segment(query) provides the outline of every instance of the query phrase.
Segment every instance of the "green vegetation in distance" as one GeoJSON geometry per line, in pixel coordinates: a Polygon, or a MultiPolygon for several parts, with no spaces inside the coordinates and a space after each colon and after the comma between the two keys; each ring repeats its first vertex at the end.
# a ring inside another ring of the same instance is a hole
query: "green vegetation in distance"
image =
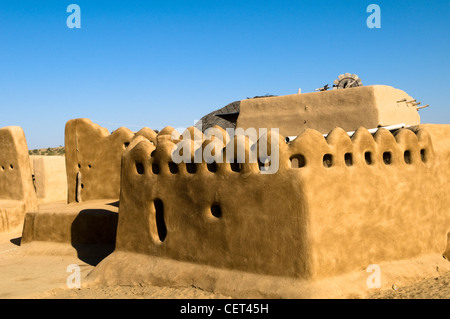
{"type": "Polygon", "coordinates": [[[52,148],[48,148],[38,149],[29,150],[29,155],[51,156],[64,156],[65,154],[65,149],[63,146],[59,146],[59,147],[52,148]]]}

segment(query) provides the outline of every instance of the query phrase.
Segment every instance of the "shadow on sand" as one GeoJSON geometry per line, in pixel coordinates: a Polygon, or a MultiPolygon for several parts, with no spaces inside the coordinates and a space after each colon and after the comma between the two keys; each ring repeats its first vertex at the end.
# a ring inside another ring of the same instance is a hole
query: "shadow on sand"
{"type": "MultiPolygon", "coordinates": [[[[116,234],[118,221],[118,213],[109,210],[101,209],[85,209],[80,212],[71,225],[71,245],[77,250],[78,258],[83,261],[91,265],[96,265],[102,260],[114,251],[115,247],[116,234]]],[[[117,203],[111,203],[112,207],[117,203]]]]}

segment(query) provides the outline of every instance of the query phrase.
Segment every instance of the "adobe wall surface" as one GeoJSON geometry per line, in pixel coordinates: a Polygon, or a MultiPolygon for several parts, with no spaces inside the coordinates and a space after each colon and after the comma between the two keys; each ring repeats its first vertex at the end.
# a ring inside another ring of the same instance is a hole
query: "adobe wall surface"
{"type": "Polygon", "coordinates": [[[32,210],[37,208],[36,196],[33,184],[28,153],[28,149],[24,132],[20,127],[13,126],[0,129],[0,215],[1,219],[0,224],[0,231],[7,230],[22,223],[25,211],[32,210]]]}
{"type": "MultiPolygon", "coordinates": [[[[257,163],[243,163],[240,172],[232,171],[229,163],[218,163],[215,171],[204,162],[197,164],[195,172],[184,163],[173,165],[171,159],[172,141],[161,137],[156,147],[144,139],[136,140],[124,154],[122,164],[122,188],[116,246],[116,253],[130,252],[180,261],[266,275],[306,279],[318,279],[345,273],[375,263],[407,259],[428,254],[445,254],[449,259],[450,207],[448,157],[448,145],[450,126],[424,125],[411,130],[403,128],[394,134],[382,128],[374,136],[361,127],[351,139],[342,128],[335,129],[326,139],[317,130],[307,130],[291,143],[286,144],[283,137],[279,136],[280,169],[274,174],[262,174],[257,163]]],[[[111,255],[102,262],[107,265],[111,255]]]]}
{"type": "Polygon", "coordinates": [[[67,179],[65,163],[65,156],[30,156],[31,169],[34,176],[34,182],[37,198],[39,204],[57,201],[67,201],[67,179]]]}
{"type": "Polygon", "coordinates": [[[13,200],[0,200],[0,232],[8,231],[13,228],[20,225],[23,221],[26,210],[25,204],[23,201],[13,200]]]}
{"type": "MultiPolygon", "coordinates": [[[[122,154],[136,135],[128,129],[123,127],[110,134],[107,129],[93,123],[88,119],[74,119],[66,122],[65,133],[66,166],[68,189],[68,203],[99,199],[118,199],[120,192],[120,172],[121,158],[122,154]]],[[[144,128],[135,134],[137,135],[143,135],[151,141],[155,139],[156,133],[149,128],[144,128]]]]}
{"type": "Polygon", "coordinates": [[[38,211],[28,212],[25,217],[22,238],[22,243],[43,242],[82,244],[114,244],[116,235],[118,203],[120,187],[121,158],[124,151],[137,137],[156,143],[156,133],[148,128],[143,128],[136,134],[125,128],[120,128],[111,134],[105,129],[87,119],[74,119],[66,122],[65,137],[65,157],[33,157],[34,170],[36,174],[36,188],[41,205],[38,211]],[[60,202],[61,198],[68,202],[60,202]]]}
{"type": "Polygon", "coordinates": [[[122,186],[118,231],[116,246],[118,250],[130,251],[204,264],[261,273],[278,273],[283,275],[304,276],[310,272],[306,235],[307,217],[305,207],[306,200],[301,189],[301,180],[294,178],[293,171],[284,171],[271,176],[259,174],[258,163],[244,164],[240,173],[232,171],[229,163],[217,164],[217,173],[208,172],[206,163],[196,164],[196,173],[189,173],[184,163],[177,165],[178,173],[171,173],[169,166],[171,150],[174,144],[169,140],[160,140],[154,154],[155,146],[145,141],[141,141],[130,151],[125,154],[123,159],[122,186]],[[144,166],[142,170],[137,171],[136,164],[144,166]],[[160,170],[158,174],[154,173],[156,164],[160,170]],[[292,258],[292,251],[296,252],[297,258],[292,258]]]}
{"type": "Polygon", "coordinates": [[[28,212],[25,217],[21,245],[37,241],[41,242],[68,243],[73,245],[82,244],[114,244],[116,232],[117,224],[118,205],[108,200],[95,200],[87,202],[67,204],[54,202],[42,204],[39,211],[28,212]]]}
{"type": "MultiPolygon", "coordinates": [[[[379,130],[374,137],[365,130],[358,130],[351,140],[342,129],[334,130],[325,140],[315,132],[309,131],[292,143],[292,147],[298,147],[298,152],[305,154],[307,164],[298,170],[302,171],[300,177],[306,182],[303,186],[308,203],[309,229],[309,243],[313,267],[312,278],[321,278],[335,275],[384,261],[395,261],[433,253],[450,255],[448,237],[450,233],[450,195],[448,191],[450,180],[447,157],[436,156],[442,154],[439,148],[435,151],[431,129],[419,126],[416,132],[404,128],[394,135],[385,130],[379,130]],[[332,154],[332,167],[324,167],[322,154],[332,154]],[[352,165],[345,161],[345,154],[352,154],[352,165]]],[[[449,142],[450,125],[443,127],[447,134],[445,138],[449,142]]]]}
{"type": "Polygon", "coordinates": [[[327,134],[336,127],[342,128],[346,131],[354,131],[362,126],[368,129],[377,127],[404,123],[408,125],[415,125],[420,124],[420,118],[415,106],[410,103],[396,102],[403,99],[414,100],[408,94],[401,90],[382,85],[372,85],[340,90],[336,90],[253,99],[241,100],[240,105],[240,113],[235,127],[250,128],[279,128],[280,135],[287,136],[297,136],[309,128],[315,129],[323,134],[327,134]]]}

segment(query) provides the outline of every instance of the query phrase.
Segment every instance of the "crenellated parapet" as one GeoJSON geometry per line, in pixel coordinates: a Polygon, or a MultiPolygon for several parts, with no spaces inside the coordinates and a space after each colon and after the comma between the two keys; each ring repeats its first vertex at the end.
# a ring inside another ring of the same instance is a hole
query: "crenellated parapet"
{"type": "MultiPolygon", "coordinates": [[[[342,128],[336,128],[325,137],[317,131],[311,129],[307,130],[290,143],[285,143],[282,137],[270,131],[255,143],[246,136],[235,136],[231,138],[225,130],[217,128],[222,135],[205,137],[200,131],[196,132],[198,139],[184,138],[172,128],[162,131],[156,138],[158,142],[157,147],[152,141],[148,147],[154,149],[148,154],[140,156],[137,162],[140,170],[156,175],[193,174],[237,172],[244,174],[253,173],[258,174],[265,170],[269,163],[264,163],[264,158],[270,157],[270,152],[274,151],[279,161],[279,169],[285,171],[294,168],[322,168],[375,167],[380,168],[392,165],[391,167],[407,167],[404,165],[425,165],[433,160],[435,156],[431,139],[428,133],[421,129],[401,129],[393,133],[381,127],[374,135],[361,126],[351,137],[342,128]],[[190,155],[186,158],[183,153],[187,150],[190,155]]],[[[134,146],[139,143],[147,143],[146,138],[135,142],[134,146]]],[[[190,127],[187,131],[195,129],[190,127]]]]}
{"type": "Polygon", "coordinates": [[[366,129],[361,127],[350,137],[342,128],[337,128],[333,130],[324,138],[319,132],[312,130],[306,131],[289,144],[289,152],[291,159],[300,159],[299,164],[300,167],[309,167],[342,168],[355,166],[360,168],[369,167],[383,168],[387,165],[393,165],[393,167],[403,167],[406,165],[423,165],[429,160],[431,161],[434,157],[434,153],[431,140],[428,134],[421,129],[415,132],[409,129],[400,129],[394,134],[385,129],[381,128],[373,135],[366,129]]]}

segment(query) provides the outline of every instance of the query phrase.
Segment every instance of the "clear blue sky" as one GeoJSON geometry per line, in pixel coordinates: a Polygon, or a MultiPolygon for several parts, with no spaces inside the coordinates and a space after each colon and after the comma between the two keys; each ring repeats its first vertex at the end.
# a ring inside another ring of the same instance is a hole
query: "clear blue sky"
{"type": "Polygon", "coordinates": [[[304,93],[331,82],[340,74],[347,72],[359,74],[364,85],[385,84],[399,88],[430,107],[420,111],[423,123],[450,123],[450,64],[449,60],[450,0],[418,1],[413,0],[385,1],[340,0],[328,1],[231,1],[201,0],[181,1],[110,1],[94,0],[48,1],[0,0],[0,127],[18,125],[25,130],[29,148],[53,147],[64,144],[64,126],[69,119],[87,117],[112,131],[122,125],[136,131],[145,126],[158,130],[168,125],[175,127],[188,127],[202,116],[233,101],[264,94],[295,94],[300,87],[304,93]],[[66,7],[73,2],[81,7],[81,29],[68,29],[66,7]],[[381,7],[381,29],[368,29],[366,7],[373,2],[381,7]]]}

